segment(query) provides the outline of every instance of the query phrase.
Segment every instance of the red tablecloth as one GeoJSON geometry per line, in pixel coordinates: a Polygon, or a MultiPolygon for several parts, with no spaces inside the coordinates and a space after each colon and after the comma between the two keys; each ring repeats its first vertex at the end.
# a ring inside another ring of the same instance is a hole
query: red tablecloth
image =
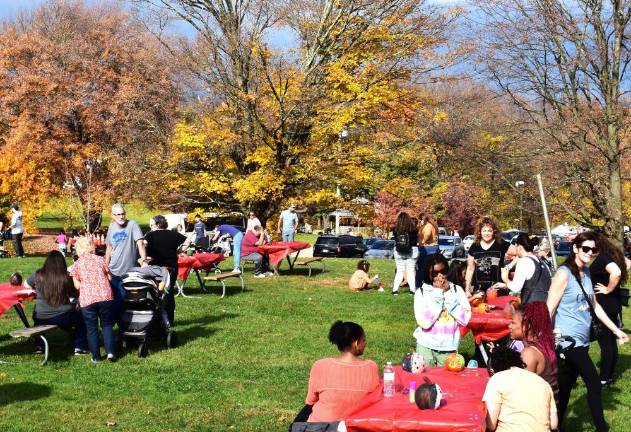
{"type": "Polygon", "coordinates": [[[184,281],[192,269],[199,270],[210,270],[214,264],[221,262],[224,258],[224,254],[210,253],[198,253],[191,256],[182,255],[178,256],[178,279],[184,281]]]}
{"type": "Polygon", "coordinates": [[[14,305],[18,304],[22,301],[33,300],[35,296],[31,291],[27,291],[23,286],[15,287],[8,283],[0,284],[0,316],[14,305]]]}
{"type": "MultiPolygon", "coordinates": [[[[375,403],[361,407],[344,420],[348,430],[356,432],[373,431],[371,432],[432,431],[481,432],[485,430],[486,407],[481,400],[489,377],[486,369],[466,369],[460,373],[450,372],[443,368],[429,368],[422,374],[413,374],[403,371],[400,366],[395,366],[395,383],[398,391],[393,398],[382,398],[375,403]],[[427,376],[432,382],[439,384],[443,392],[443,401],[439,410],[421,410],[413,403],[409,403],[409,396],[401,393],[402,388],[408,387],[410,381],[417,381],[417,386],[423,384],[423,376],[427,376]]],[[[370,395],[366,398],[375,397],[370,395]]]]}
{"type": "Polygon", "coordinates": [[[276,268],[282,260],[290,254],[310,247],[311,245],[305,242],[295,242],[273,242],[269,244],[258,246],[259,253],[269,256],[270,264],[276,268]]]}
{"type": "Polygon", "coordinates": [[[502,310],[483,313],[473,312],[470,320],[466,327],[461,327],[460,329],[462,337],[470,330],[472,331],[476,345],[479,344],[483,341],[488,342],[496,341],[510,334],[509,324],[511,323],[511,316],[502,310]]]}

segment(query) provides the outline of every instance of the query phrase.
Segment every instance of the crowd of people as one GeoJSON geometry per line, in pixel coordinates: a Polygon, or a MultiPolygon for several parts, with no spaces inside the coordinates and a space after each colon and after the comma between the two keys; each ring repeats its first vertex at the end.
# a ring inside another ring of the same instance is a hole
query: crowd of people
{"type": "MultiPolygon", "coordinates": [[[[462,326],[466,326],[472,314],[470,300],[490,293],[518,297],[520,301],[509,303],[512,316],[509,337],[476,348],[475,359],[488,366],[490,377],[483,399],[487,407],[487,430],[562,430],[570,395],[579,375],[587,387],[587,401],[595,429],[599,432],[609,430],[603,414],[602,391],[614,383],[618,352],[617,344],[627,343],[629,337],[619,328],[621,308],[620,286],[626,282],[631,262],[601,233],[589,231],[577,235],[572,241],[570,254],[553,276],[543,245],[536,236],[521,232],[509,243],[501,238],[497,221],[491,216],[480,217],[475,228],[475,240],[468,252],[466,263],[455,261],[450,264],[433,246],[437,241],[437,226],[425,215],[419,216],[420,224],[403,211],[392,230],[395,241],[396,272],[392,290],[396,295],[405,276],[414,299],[416,353],[422,356],[427,366],[443,366],[447,356],[458,351],[462,326]],[[596,368],[588,352],[590,341],[597,341],[601,349],[600,372],[596,368]],[[479,357],[482,351],[491,353],[486,357],[479,357]]],[[[320,404],[327,404],[326,416],[298,416],[297,421],[342,422],[360,403],[374,392],[371,385],[378,373],[373,367],[367,367],[362,377],[346,375],[340,378],[340,365],[350,361],[357,363],[365,348],[365,334],[357,324],[336,322],[331,329],[331,335],[346,328],[344,343],[338,345],[341,357],[317,361],[311,372],[306,406],[301,413],[320,412],[320,404]],[[330,370],[333,382],[321,382],[330,370]]],[[[370,287],[368,265],[362,260],[348,285],[353,290],[370,287]]],[[[361,360],[363,364],[370,365],[371,361],[361,360]]]]}

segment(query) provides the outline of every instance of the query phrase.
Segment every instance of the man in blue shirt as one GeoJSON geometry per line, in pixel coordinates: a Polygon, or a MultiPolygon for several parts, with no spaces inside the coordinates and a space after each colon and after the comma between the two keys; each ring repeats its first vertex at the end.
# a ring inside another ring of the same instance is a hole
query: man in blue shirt
{"type": "Polygon", "coordinates": [[[208,247],[206,228],[205,223],[201,220],[201,216],[197,213],[195,216],[195,222],[193,227],[195,234],[195,244],[201,247],[204,243],[208,247]]]}
{"type": "Polygon", "coordinates": [[[294,234],[298,225],[298,216],[295,212],[295,205],[291,204],[287,209],[281,212],[278,224],[278,228],[277,232],[282,235],[282,241],[289,242],[294,240],[294,234]]]}
{"type": "Polygon", "coordinates": [[[234,266],[233,273],[240,273],[241,247],[242,242],[243,238],[243,233],[236,227],[232,225],[217,225],[215,229],[215,233],[212,241],[214,242],[221,236],[227,234],[231,236],[233,240],[233,250],[234,266]]]}

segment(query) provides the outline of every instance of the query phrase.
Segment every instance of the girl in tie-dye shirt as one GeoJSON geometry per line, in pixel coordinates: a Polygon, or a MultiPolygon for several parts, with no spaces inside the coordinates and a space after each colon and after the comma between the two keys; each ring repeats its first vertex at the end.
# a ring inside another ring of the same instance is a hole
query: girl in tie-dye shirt
{"type": "Polygon", "coordinates": [[[471,309],[463,288],[447,281],[448,262],[442,255],[436,254],[427,258],[424,273],[424,284],[414,295],[414,309],[416,321],[418,326],[414,333],[417,343],[417,353],[422,354],[427,366],[443,366],[445,358],[451,353],[457,351],[460,340],[460,326],[466,326],[471,316],[471,309]]]}

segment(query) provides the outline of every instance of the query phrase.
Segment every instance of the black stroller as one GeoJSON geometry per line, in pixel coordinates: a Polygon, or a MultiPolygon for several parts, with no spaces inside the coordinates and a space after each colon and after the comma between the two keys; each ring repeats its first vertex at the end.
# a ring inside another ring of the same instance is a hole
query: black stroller
{"type": "Polygon", "coordinates": [[[172,326],[167,315],[162,306],[161,292],[155,279],[140,272],[131,271],[123,275],[122,282],[125,292],[124,308],[122,313],[120,337],[129,347],[129,340],[139,340],[138,357],[146,357],[148,353],[147,341],[150,336],[159,335],[166,336],[166,344],[168,348],[173,348],[177,345],[176,333],[172,330],[172,326]]]}

